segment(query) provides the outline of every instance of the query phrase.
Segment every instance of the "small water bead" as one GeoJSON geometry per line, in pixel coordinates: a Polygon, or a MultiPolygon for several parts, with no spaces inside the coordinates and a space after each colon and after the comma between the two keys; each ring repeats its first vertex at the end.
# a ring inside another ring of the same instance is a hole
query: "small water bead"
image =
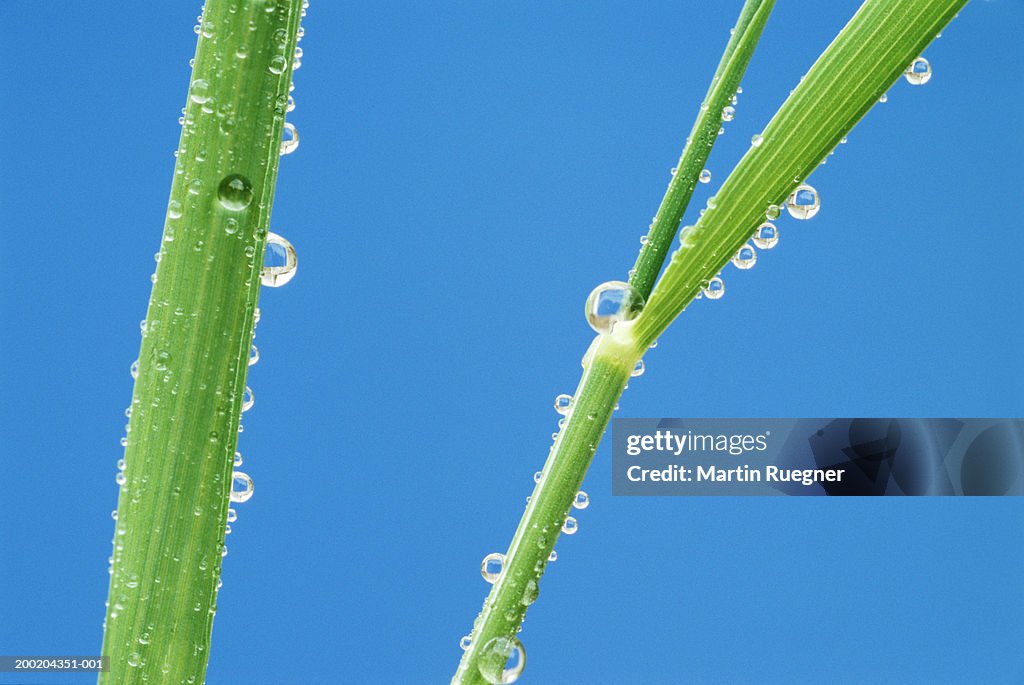
{"type": "Polygon", "coordinates": [[[884,93],[880,96],[879,101],[881,103],[886,103],[888,99],[887,93],[884,93]]]}
{"type": "Polygon", "coordinates": [[[232,174],[225,177],[218,186],[218,200],[223,207],[231,211],[240,211],[246,209],[251,203],[253,196],[252,185],[248,179],[238,174],[232,174]]]}
{"type": "Polygon", "coordinates": [[[933,74],[928,60],[922,57],[918,57],[909,65],[904,73],[905,80],[912,85],[922,85],[928,82],[933,74]]]}
{"type": "Polygon", "coordinates": [[[735,114],[735,108],[731,106],[727,106],[722,109],[721,116],[722,120],[726,122],[733,121],[735,114]]]}
{"type": "Polygon", "coordinates": [[[643,359],[638,359],[634,366],[634,367],[630,373],[630,377],[638,377],[643,375],[645,368],[643,359]]]}
{"type": "Polygon", "coordinates": [[[116,521],[118,520],[118,512],[116,509],[111,511],[111,518],[116,521]]]}
{"type": "Polygon", "coordinates": [[[573,508],[581,510],[587,508],[589,505],[589,496],[585,491],[579,490],[573,499],[572,504],[573,508]]]}
{"type": "Polygon", "coordinates": [[[255,400],[253,392],[250,387],[246,386],[243,393],[241,411],[245,412],[249,410],[253,407],[255,400]]]}
{"type": "Polygon", "coordinates": [[[240,467],[243,463],[243,455],[239,451],[235,451],[233,459],[233,467],[240,467]]]}
{"type": "Polygon", "coordinates": [[[702,290],[704,297],[713,300],[719,299],[724,295],[725,289],[723,280],[717,276],[709,280],[702,290]]]}
{"type": "Polygon", "coordinates": [[[756,251],[750,244],[744,244],[737,252],[731,260],[734,266],[742,270],[746,270],[751,268],[755,265],[757,257],[756,251]]]}
{"type": "Polygon", "coordinates": [[[123,457],[117,461],[117,468],[122,471],[126,469],[126,461],[123,457]]]}
{"type": "Polygon", "coordinates": [[[578,531],[579,525],[577,520],[571,516],[567,516],[560,530],[567,535],[573,535],[578,531]]]}
{"type": "Polygon", "coordinates": [[[171,200],[168,204],[167,216],[171,219],[177,219],[181,217],[183,212],[183,206],[181,202],[176,200],[171,200]]]}
{"type": "Polygon", "coordinates": [[[229,507],[227,514],[227,523],[234,523],[237,519],[237,513],[235,509],[229,507]]]}
{"type": "Polygon", "coordinates": [[[710,183],[712,176],[711,172],[707,169],[703,169],[700,173],[698,178],[699,182],[705,184],[710,183]]]}
{"type": "Polygon", "coordinates": [[[557,561],[558,555],[556,551],[552,550],[548,557],[548,563],[557,561]]]}
{"type": "Polygon", "coordinates": [[[535,483],[540,483],[543,477],[543,472],[541,471],[536,471],[534,474],[533,479],[535,483]]]}
{"type": "Polygon", "coordinates": [[[194,179],[188,184],[187,189],[188,193],[192,195],[199,195],[202,189],[202,182],[199,178],[194,179]]]}
{"type": "Polygon", "coordinates": [[[778,230],[774,224],[770,222],[764,222],[755,232],[753,239],[754,244],[760,249],[771,249],[778,243],[779,235],[778,230]]]}
{"type": "Polygon", "coordinates": [[[254,485],[252,479],[248,474],[235,470],[232,474],[232,480],[230,496],[230,502],[241,503],[248,501],[252,497],[254,490],[254,485]]]}
{"type": "Polygon", "coordinates": [[[762,134],[754,134],[751,139],[751,143],[753,147],[760,147],[764,140],[762,134]]]}
{"type": "Polygon", "coordinates": [[[116,483],[120,486],[123,486],[126,482],[126,474],[122,471],[120,471],[116,474],[115,479],[116,483]]]}
{"type": "Polygon", "coordinates": [[[471,647],[472,643],[472,638],[469,634],[461,638],[459,642],[459,646],[461,650],[466,651],[471,647]]]}
{"type": "Polygon", "coordinates": [[[289,66],[289,60],[283,55],[278,54],[271,58],[268,65],[268,71],[275,75],[282,75],[289,66]]]}
{"type": "Polygon", "coordinates": [[[119,442],[122,447],[127,447],[128,443],[128,439],[127,436],[122,436],[124,437],[121,437],[119,442]]]}
{"type": "Polygon", "coordinates": [[[769,221],[773,221],[779,218],[781,211],[780,207],[775,204],[769,204],[765,211],[765,216],[769,221]]]}
{"type": "Polygon", "coordinates": [[[717,205],[716,196],[712,196],[707,199],[706,204],[706,208],[709,210],[715,209],[717,205]]]}
{"type": "Polygon", "coordinates": [[[206,103],[210,98],[210,85],[206,80],[200,79],[196,79],[192,84],[190,90],[190,100],[199,104],[206,103]]]}
{"type": "Polygon", "coordinates": [[[289,155],[297,149],[299,145],[299,135],[295,126],[292,123],[288,122],[284,124],[282,143],[280,145],[280,155],[283,156],[289,155]]]}
{"type": "Polygon", "coordinates": [[[795,219],[804,220],[813,218],[820,211],[820,198],[818,193],[815,188],[807,184],[801,184],[789,197],[786,204],[788,213],[795,219]]]}
{"type": "Polygon", "coordinates": [[[643,296],[634,287],[627,283],[619,281],[609,281],[602,284],[593,289],[586,300],[585,309],[585,314],[588,324],[599,334],[610,334],[618,323],[631,320],[637,317],[645,304],[643,296]]]}
{"type": "Polygon", "coordinates": [[[248,366],[253,366],[258,362],[260,358],[260,354],[257,346],[254,343],[250,348],[250,352],[248,358],[248,366]]]}
{"type": "Polygon", "coordinates": [[[539,595],[539,586],[536,580],[530,578],[526,583],[520,601],[525,606],[530,606],[535,602],[539,595]]]}
{"type": "Polygon", "coordinates": [[[525,650],[517,637],[495,637],[488,641],[481,650],[477,663],[478,671],[485,681],[491,685],[508,685],[517,681],[525,668],[526,658],[525,650]]]}
{"type": "Polygon", "coordinates": [[[556,396],[554,403],[554,407],[557,413],[564,416],[569,414],[572,402],[572,396],[564,393],[556,396]]]}
{"type": "Polygon", "coordinates": [[[271,287],[280,287],[290,282],[297,272],[297,254],[291,243],[280,235],[268,231],[266,239],[266,247],[264,255],[264,264],[261,274],[261,281],[264,286],[271,287]]]}
{"type": "Polygon", "coordinates": [[[504,565],[505,558],[503,553],[491,553],[484,557],[481,563],[480,570],[483,579],[492,585],[500,578],[504,565]]]}

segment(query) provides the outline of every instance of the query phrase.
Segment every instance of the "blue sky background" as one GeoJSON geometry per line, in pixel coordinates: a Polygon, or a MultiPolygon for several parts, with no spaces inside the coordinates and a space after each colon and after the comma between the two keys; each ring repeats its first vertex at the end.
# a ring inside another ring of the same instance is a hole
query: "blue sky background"
{"type": "MultiPolygon", "coordinates": [[[[257,488],[230,535],[208,683],[447,683],[488,587],[477,571],[482,556],[507,546],[555,427],[554,395],[573,390],[591,334],[580,313],[586,293],[600,281],[624,277],[666,184],[741,3],[336,3],[314,0],[306,23],[304,67],[295,75],[300,150],[283,161],[271,228],[296,244],[301,269],[292,284],[261,296],[260,361],[249,377],[257,398],[239,445],[257,488]]],[[[727,268],[724,300],[696,303],[667,333],[622,401],[620,416],[1024,416],[1020,232],[1024,103],[1019,87],[1024,7],[1019,1],[975,1],[927,52],[936,75],[922,88],[899,82],[812,180],[824,204],[813,221],[780,220],[781,243],[747,273],[727,268]]],[[[119,439],[171,175],[199,3],[2,3],[6,147],[0,166],[5,279],[0,294],[0,428],[6,454],[0,462],[0,653],[90,654],[99,651],[119,439]]],[[[603,445],[584,484],[592,498],[575,537],[563,539],[521,635],[529,658],[521,683],[1024,682],[1023,501],[977,499],[611,498],[609,446],[603,445]]],[[[780,0],[744,81],[738,113],[711,156],[712,184],[697,191],[697,209],[859,3],[780,0]]],[[[0,682],[85,683],[92,677],[0,675],[0,682]]]]}

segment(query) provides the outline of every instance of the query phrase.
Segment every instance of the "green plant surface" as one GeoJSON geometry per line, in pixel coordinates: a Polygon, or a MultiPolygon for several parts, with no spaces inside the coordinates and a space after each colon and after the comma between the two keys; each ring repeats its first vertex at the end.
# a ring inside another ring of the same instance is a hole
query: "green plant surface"
{"type": "MultiPolygon", "coordinates": [[[[584,358],[584,371],[565,423],[556,438],[540,478],[504,558],[502,570],[485,601],[452,682],[461,685],[513,681],[514,674],[502,674],[505,658],[518,643],[516,637],[527,609],[539,593],[539,584],[570,507],[632,370],[652,343],[729,261],[763,221],[769,204],[782,205],[790,193],[807,177],[956,14],[967,0],[867,0],[807,73],[763,131],[721,187],[696,225],[687,231],[638,318],[618,324],[610,334],[597,336],[584,358]]],[[[698,172],[704,161],[695,152],[690,165],[681,164],[661,206],[651,234],[675,231],[684,207],[692,190],[680,175],[698,172]]],[[[661,257],[653,249],[648,257],[642,251],[632,281],[639,289],[661,265],[661,257]]],[[[712,83],[709,109],[718,105],[738,80],[726,67],[712,83]]],[[[744,39],[733,35],[734,57],[727,50],[722,63],[738,65],[744,39]]],[[[697,143],[706,132],[699,117],[689,144],[697,143]]]]}
{"type": "Polygon", "coordinates": [[[199,37],[156,272],[146,319],[131,407],[118,507],[102,653],[110,657],[110,671],[99,676],[100,685],[139,683],[203,683],[207,665],[232,484],[232,464],[237,440],[266,239],[277,173],[302,0],[208,0],[197,28],[199,37]]]}

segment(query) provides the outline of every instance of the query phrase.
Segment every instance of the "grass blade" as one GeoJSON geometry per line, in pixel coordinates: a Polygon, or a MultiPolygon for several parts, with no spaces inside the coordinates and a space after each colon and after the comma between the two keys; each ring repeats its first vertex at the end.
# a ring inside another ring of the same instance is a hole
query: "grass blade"
{"type": "Polygon", "coordinates": [[[267,231],[273,197],[302,1],[208,0],[197,29],[200,33],[157,269],[145,324],[132,403],[114,540],[109,597],[102,653],[111,657],[110,671],[99,677],[100,685],[151,682],[202,683],[206,671],[232,481],[232,460],[236,445],[267,231]]]}
{"type": "Polygon", "coordinates": [[[646,300],[650,295],[696,186],[701,172],[704,168],[722,125],[722,110],[727,106],[737,89],[774,5],[774,0],[747,0],[736,23],[729,41],[717,68],[672,178],[652,223],[645,243],[630,274],[630,282],[646,300]]]}
{"type": "Polygon", "coordinates": [[[832,42],[764,129],[760,146],[752,146],[714,196],[715,209],[709,208],[686,237],[680,249],[676,251],[643,312],[632,323],[639,345],[650,344],[701,290],[702,285],[722,269],[765,219],[765,209],[772,204],[779,206],[845,136],[965,4],[966,0],[867,0],[832,42]]]}
{"type": "MultiPolygon", "coordinates": [[[[633,321],[617,325],[611,334],[597,336],[584,359],[584,371],[565,425],[559,433],[504,559],[503,569],[487,597],[452,683],[462,685],[499,681],[504,660],[519,644],[516,635],[528,608],[537,595],[548,558],[595,451],[635,363],[711,277],[719,272],[762,222],[769,204],[780,204],[851,129],[964,4],[967,0],[867,0],[820,58],[765,129],[760,146],[753,146],[718,191],[714,204],[687,235],[682,247],[676,251],[641,314],[633,321]]],[[[645,255],[643,250],[632,278],[635,287],[646,286],[656,275],[669,243],[663,236],[675,232],[692,190],[682,178],[674,189],[674,179],[652,228],[645,255]]],[[[735,90],[725,74],[712,83],[709,111],[735,90]]],[[[705,158],[695,153],[689,160],[686,149],[679,170],[688,176],[699,172],[705,158]]],[[[708,122],[697,121],[696,135],[707,135],[708,122]]],[[[722,58],[727,65],[738,59],[734,56],[722,58]]]]}

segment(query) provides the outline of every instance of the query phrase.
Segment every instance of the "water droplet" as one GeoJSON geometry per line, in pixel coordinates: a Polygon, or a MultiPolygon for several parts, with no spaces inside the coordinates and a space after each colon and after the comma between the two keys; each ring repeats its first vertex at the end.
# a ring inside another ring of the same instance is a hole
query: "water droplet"
{"type": "Polygon", "coordinates": [[[753,246],[746,244],[741,246],[731,260],[734,266],[742,270],[750,269],[756,264],[757,254],[753,246]]]}
{"type": "Polygon", "coordinates": [[[468,650],[472,644],[472,638],[469,634],[461,638],[459,642],[460,649],[464,651],[468,650]]]}
{"type": "Polygon", "coordinates": [[[554,403],[554,407],[557,413],[564,416],[569,415],[572,401],[572,396],[564,393],[556,396],[554,403]]]}
{"type": "Polygon", "coordinates": [[[254,485],[251,477],[244,472],[234,471],[232,474],[232,488],[230,494],[230,502],[241,503],[248,501],[252,497],[254,490],[254,485]]]}
{"type": "Polygon", "coordinates": [[[141,655],[137,652],[131,652],[127,658],[127,662],[128,666],[134,668],[138,667],[141,663],[141,655]]]}
{"type": "Polygon", "coordinates": [[[535,602],[539,594],[539,586],[535,579],[528,579],[524,587],[523,594],[521,598],[521,603],[525,606],[530,606],[535,602]]]}
{"type": "Polygon", "coordinates": [[[754,244],[761,249],[771,249],[777,244],[779,237],[778,230],[774,224],[770,222],[764,222],[755,232],[753,239],[754,244]]]}
{"type": "Polygon", "coordinates": [[[715,196],[712,196],[707,199],[706,204],[707,209],[712,210],[710,209],[715,209],[717,205],[715,196]]]}
{"type": "Polygon", "coordinates": [[[589,505],[589,496],[585,491],[579,490],[572,501],[572,507],[581,510],[587,508],[589,505]]]}
{"type": "Polygon", "coordinates": [[[706,184],[710,182],[712,177],[711,172],[707,169],[703,169],[699,175],[699,182],[706,184]]]}
{"type": "Polygon", "coordinates": [[[630,377],[638,377],[644,374],[645,368],[643,359],[638,359],[634,366],[634,367],[630,373],[630,377]]]}
{"type": "Polygon", "coordinates": [[[627,283],[619,281],[609,281],[597,286],[588,296],[585,307],[585,313],[588,324],[599,334],[610,334],[618,323],[634,319],[640,312],[645,304],[644,299],[637,289],[627,283]]]}
{"type": "Polygon", "coordinates": [[[543,472],[541,471],[536,471],[534,474],[533,479],[535,483],[539,483],[542,480],[543,476],[543,472]]]}
{"type": "Polygon", "coordinates": [[[259,360],[260,356],[259,350],[255,344],[250,346],[250,351],[248,359],[248,366],[252,366],[256,364],[259,360]]]}
{"type": "Polygon", "coordinates": [[[503,554],[494,552],[485,556],[481,563],[480,570],[482,576],[487,583],[494,584],[499,578],[503,569],[505,558],[503,554]]]}
{"type": "Polygon", "coordinates": [[[485,681],[491,685],[506,685],[516,682],[525,668],[526,658],[525,650],[520,642],[515,636],[510,637],[495,637],[488,641],[481,650],[477,663],[478,671],[485,681]]]}
{"type": "Polygon", "coordinates": [[[171,356],[169,352],[165,350],[154,350],[152,358],[152,364],[155,369],[159,371],[166,371],[168,368],[171,360],[171,356]]]}
{"type": "Polygon", "coordinates": [[[123,471],[119,471],[116,475],[115,480],[119,486],[123,486],[126,482],[126,475],[123,471]]]}
{"type": "Polygon", "coordinates": [[[237,520],[237,512],[234,508],[229,508],[227,514],[227,522],[232,523],[237,520]]]}
{"type": "Polygon", "coordinates": [[[887,93],[883,93],[880,97],[879,99],[879,103],[886,103],[888,99],[887,93]]]}
{"type": "Polygon", "coordinates": [[[787,201],[786,205],[788,213],[795,219],[806,220],[814,217],[820,211],[820,198],[818,193],[815,188],[807,184],[802,184],[796,188],[787,201]]]}
{"type": "Polygon", "coordinates": [[[724,294],[725,290],[723,281],[720,277],[715,276],[706,284],[702,290],[704,297],[713,300],[720,299],[724,294]]]}
{"type": "Polygon", "coordinates": [[[241,411],[245,412],[252,408],[254,404],[255,400],[253,392],[250,387],[246,386],[243,393],[241,411]]]}
{"type": "Polygon", "coordinates": [[[201,79],[197,79],[191,84],[190,93],[190,100],[199,104],[206,103],[210,98],[209,92],[210,88],[210,84],[205,80],[201,79]]]}
{"type": "Polygon", "coordinates": [[[168,204],[167,216],[171,219],[177,219],[181,217],[183,212],[183,206],[181,202],[176,200],[171,200],[168,204]]]}
{"type": "Polygon", "coordinates": [[[765,211],[765,217],[770,221],[777,220],[781,213],[781,210],[779,206],[774,204],[769,204],[765,211]]]}
{"type": "Polygon", "coordinates": [[[288,283],[295,275],[297,271],[297,254],[291,243],[281,236],[272,232],[268,232],[266,238],[266,247],[263,266],[261,274],[261,281],[264,286],[271,287],[279,287],[288,283]]]}
{"type": "Polygon", "coordinates": [[[722,120],[727,122],[732,121],[735,115],[735,108],[731,106],[727,106],[722,109],[721,116],[722,120]]]}
{"type": "Polygon", "coordinates": [[[548,557],[548,562],[553,562],[557,561],[558,555],[556,551],[552,550],[548,557]]]}
{"type": "Polygon", "coordinates": [[[561,528],[562,532],[567,535],[572,535],[577,532],[579,527],[578,522],[573,516],[567,516],[561,528]]]}
{"type": "Polygon", "coordinates": [[[116,521],[118,520],[118,512],[116,509],[111,512],[111,518],[116,521]]]}
{"type": "Polygon", "coordinates": [[[269,60],[268,71],[273,74],[278,75],[283,74],[288,67],[289,63],[288,59],[283,55],[276,55],[269,60]]]}
{"type": "Polygon", "coordinates": [[[751,139],[751,145],[754,147],[760,147],[764,140],[762,134],[754,134],[751,139]]]}
{"type": "Polygon", "coordinates": [[[233,211],[241,211],[248,207],[252,201],[253,193],[251,183],[243,175],[233,174],[225,177],[218,186],[218,198],[221,205],[226,209],[233,211]]]}
{"type": "Polygon", "coordinates": [[[280,145],[280,155],[283,156],[289,155],[297,149],[299,145],[299,135],[295,126],[287,121],[284,125],[282,141],[280,145]]]}
{"type": "Polygon", "coordinates": [[[233,235],[237,233],[239,228],[239,222],[234,217],[229,217],[225,222],[224,228],[226,235],[233,235]]]}
{"type": "Polygon", "coordinates": [[[906,81],[912,85],[922,85],[928,82],[933,74],[928,60],[922,57],[918,57],[908,66],[904,74],[906,81]]]}
{"type": "Polygon", "coordinates": [[[243,456],[239,451],[235,451],[233,459],[233,467],[240,467],[243,463],[243,456]]]}
{"type": "Polygon", "coordinates": [[[199,178],[194,179],[188,184],[187,189],[188,193],[192,195],[199,195],[202,189],[202,182],[199,178]]]}

